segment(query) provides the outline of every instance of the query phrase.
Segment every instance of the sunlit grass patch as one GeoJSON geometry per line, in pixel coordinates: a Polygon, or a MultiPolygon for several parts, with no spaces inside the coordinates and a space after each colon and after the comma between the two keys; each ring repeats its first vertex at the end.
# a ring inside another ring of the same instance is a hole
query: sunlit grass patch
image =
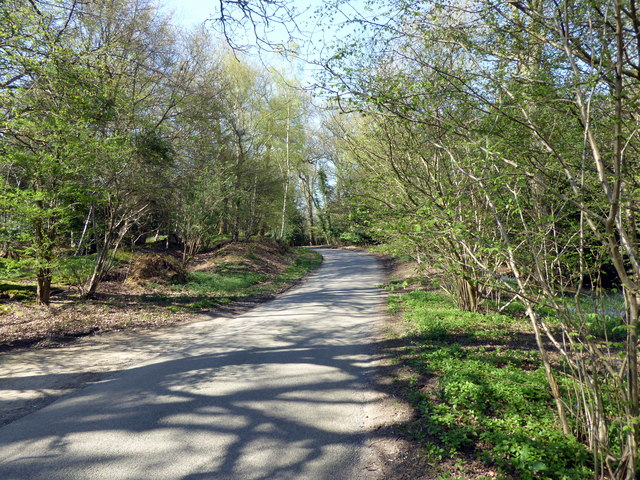
{"type": "Polygon", "coordinates": [[[292,263],[278,274],[270,274],[253,271],[251,265],[243,262],[234,262],[222,264],[209,271],[202,271],[190,272],[187,283],[173,284],[170,289],[177,294],[170,295],[158,292],[144,296],[147,301],[161,305],[166,305],[168,310],[173,312],[206,310],[235,300],[246,299],[259,295],[270,294],[280,291],[284,287],[302,277],[322,262],[322,256],[316,252],[308,249],[298,248],[295,252],[296,258],[292,263]]]}
{"type": "Polygon", "coordinates": [[[405,318],[411,322],[412,326],[422,337],[436,339],[442,339],[452,335],[463,335],[467,337],[489,338],[508,334],[510,326],[523,321],[508,316],[493,313],[486,314],[463,312],[455,307],[452,299],[444,293],[415,290],[392,301],[393,308],[402,309],[405,313],[405,318]]]}
{"type": "Polygon", "coordinates": [[[267,275],[251,272],[235,272],[229,271],[225,273],[205,272],[193,272],[189,274],[189,279],[187,283],[181,286],[181,289],[191,294],[199,295],[208,294],[212,294],[231,295],[240,293],[249,287],[267,279],[267,275]]]}

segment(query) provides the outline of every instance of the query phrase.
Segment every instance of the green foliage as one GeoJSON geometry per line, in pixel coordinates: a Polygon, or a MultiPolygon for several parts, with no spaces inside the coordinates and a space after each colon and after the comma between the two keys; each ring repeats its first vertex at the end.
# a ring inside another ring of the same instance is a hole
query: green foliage
{"type": "Polygon", "coordinates": [[[423,373],[437,377],[437,389],[428,393],[415,393],[412,401],[420,413],[420,422],[423,428],[442,443],[448,455],[473,452],[490,464],[497,465],[504,474],[514,474],[523,479],[578,479],[592,476],[590,468],[591,455],[573,436],[565,436],[558,426],[551,397],[548,392],[544,370],[538,367],[535,346],[522,343],[511,335],[520,320],[496,314],[482,315],[456,310],[448,296],[438,293],[415,291],[407,294],[391,296],[394,308],[401,308],[409,325],[408,334],[412,339],[412,347],[403,353],[404,360],[423,373]]]}
{"type": "Polygon", "coordinates": [[[86,280],[92,272],[95,264],[95,255],[83,255],[85,256],[69,257],[61,257],[58,262],[56,268],[53,273],[53,282],[58,284],[73,285],[79,286],[86,281],[86,280]]]}
{"type": "Polygon", "coordinates": [[[396,314],[400,312],[401,310],[402,303],[401,298],[399,295],[390,295],[392,294],[388,295],[388,300],[387,309],[390,314],[396,314]]]}
{"type": "Polygon", "coordinates": [[[576,302],[575,297],[568,297],[559,299],[564,308],[560,313],[553,311],[549,313],[553,315],[566,315],[575,323],[584,325],[589,334],[599,339],[617,342],[623,341],[626,337],[627,327],[625,323],[626,309],[623,295],[619,293],[611,293],[593,292],[593,293],[580,296],[576,302]]]}
{"type": "MultiPolygon", "coordinates": [[[[95,254],[90,255],[70,256],[59,256],[52,270],[52,281],[57,284],[78,286],[82,284],[92,272],[95,264],[95,254]]],[[[36,274],[36,263],[33,257],[25,255],[19,260],[0,258],[0,281],[33,280],[36,274]]],[[[115,254],[115,266],[132,260],[132,252],[122,249],[115,254]]]]}
{"type": "Polygon", "coordinates": [[[35,297],[36,293],[36,289],[34,285],[29,285],[9,283],[0,282],[0,298],[4,298],[13,300],[18,301],[31,300],[35,297]]]}
{"type": "Polygon", "coordinates": [[[350,245],[366,245],[371,243],[372,241],[371,237],[365,232],[361,231],[348,231],[340,233],[339,239],[343,242],[350,245]]]}
{"type": "Polygon", "coordinates": [[[24,258],[19,260],[15,260],[10,258],[0,258],[0,280],[20,280],[22,279],[33,278],[34,261],[30,258],[24,258]]]}
{"type": "Polygon", "coordinates": [[[235,295],[252,286],[266,279],[265,275],[250,272],[238,271],[233,271],[233,268],[226,268],[218,273],[212,272],[194,272],[189,275],[189,281],[185,284],[179,287],[190,294],[200,295],[209,294],[235,295]]]}
{"type": "MultiPolygon", "coordinates": [[[[248,264],[241,262],[221,265],[212,271],[190,273],[186,283],[172,285],[170,289],[179,294],[171,294],[158,292],[144,295],[143,299],[147,302],[165,306],[169,311],[197,311],[206,309],[238,299],[246,299],[257,295],[268,294],[280,291],[284,286],[296,281],[318,266],[322,261],[322,255],[312,250],[304,248],[295,248],[296,259],[278,275],[270,275],[253,271],[248,264]]],[[[160,288],[160,285],[146,285],[150,288],[160,288]]]]}
{"type": "Polygon", "coordinates": [[[286,226],[283,241],[287,242],[290,245],[297,246],[309,244],[309,237],[308,232],[305,231],[305,219],[303,214],[297,209],[292,208],[288,210],[286,217],[286,226]]]}

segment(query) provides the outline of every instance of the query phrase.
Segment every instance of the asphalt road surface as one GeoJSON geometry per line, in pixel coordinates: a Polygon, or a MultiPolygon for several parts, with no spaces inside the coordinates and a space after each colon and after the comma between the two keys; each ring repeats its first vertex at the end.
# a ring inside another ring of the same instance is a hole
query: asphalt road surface
{"type": "Polygon", "coordinates": [[[275,480],[280,479],[329,480],[368,479],[362,460],[367,431],[366,412],[372,396],[371,379],[376,357],[371,344],[381,316],[382,297],[376,286],[383,281],[382,271],[373,257],[362,253],[324,249],[325,262],[302,286],[241,316],[219,323],[201,322],[182,327],[167,336],[163,354],[113,374],[61,398],[46,407],[0,428],[0,480],[147,479],[275,480]]]}

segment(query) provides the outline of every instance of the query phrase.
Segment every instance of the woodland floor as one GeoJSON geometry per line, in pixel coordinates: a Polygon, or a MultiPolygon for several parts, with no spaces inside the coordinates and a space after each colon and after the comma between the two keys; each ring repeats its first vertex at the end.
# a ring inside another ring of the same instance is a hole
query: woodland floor
{"type": "MultiPolygon", "coordinates": [[[[231,269],[235,272],[249,272],[265,279],[252,286],[247,294],[238,295],[210,292],[196,294],[182,290],[174,285],[156,282],[143,285],[124,282],[128,274],[129,265],[124,265],[111,272],[109,280],[101,283],[95,296],[90,299],[81,299],[77,287],[62,285],[54,285],[50,306],[38,307],[32,299],[27,301],[0,294],[0,352],[22,348],[38,348],[54,346],[67,343],[78,337],[112,331],[163,327],[191,321],[199,311],[206,311],[213,315],[230,315],[243,312],[253,305],[262,302],[291,287],[296,281],[277,281],[277,276],[296,260],[294,251],[285,251],[275,244],[260,244],[253,242],[227,243],[216,250],[196,255],[189,265],[189,272],[207,272],[231,269]],[[198,300],[205,301],[200,309],[198,300]]],[[[33,290],[32,282],[24,282],[21,288],[33,290]]]]}

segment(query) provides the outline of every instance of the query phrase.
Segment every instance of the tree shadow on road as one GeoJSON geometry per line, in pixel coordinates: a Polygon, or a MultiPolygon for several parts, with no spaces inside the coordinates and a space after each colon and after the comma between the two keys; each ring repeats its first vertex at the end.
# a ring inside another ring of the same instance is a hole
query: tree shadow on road
{"type": "Polygon", "coordinates": [[[175,459],[191,464],[198,461],[197,472],[175,477],[189,479],[245,479],[307,478],[310,471],[319,479],[355,478],[351,472],[355,448],[376,432],[347,428],[349,416],[359,412],[368,400],[363,392],[373,377],[374,345],[362,344],[305,346],[295,343],[284,347],[233,349],[222,353],[179,358],[131,369],[83,389],[54,403],[46,410],[24,418],[0,431],[1,450],[14,452],[0,464],[0,476],[5,479],[20,478],[23,471],[41,472],[43,478],[58,479],[69,478],[69,472],[114,468],[114,478],[119,465],[130,465],[134,470],[130,478],[154,478],[151,472],[180,470],[175,459]],[[109,448],[99,443],[85,451],[71,443],[86,437],[90,443],[102,437],[109,448]],[[42,456],[21,456],[33,444],[44,444],[47,454],[42,456]],[[118,444],[119,438],[132,440],[135,444],[118,444]],[[275,453],[280,458],[266,458],[262,452],[275,453]],[[267,376],[275,380],[269,385],[259,379],[267,376]]]}
{"type": "MultiPolygon", "coordinates": [[[[411,338],[372,341],[372,314],[381,304],[377,288],[348,285],[348,273],[358,266],[347,255],[331,275],[338,284],[331,287],[300,288],[285,297],[289,314],[283,314],[283,297],[271,302],[224,331],[203,333],[197,329],[180,336],[179,343],[167,343],[164,359],[112,374],[36,412],[0,429],[0,479],[132,478],[139,479],[176,478],[192,480],[263,480],[286,479],[334,480],[423,478],[415,474],[425,463],[407,465],[408,461],[424,462],[417,456],[377,460],[361,463],[362,445],[374,446],[396,441],[413,425],[413,418],[404,416],[378,424],[364,420],[368,406],[402,389],[402,379],[395,375],[394,350],[412,342],[411,338]],[[315,304],[322,314],[311,316],[307,310],[315,304]],[[269,326],[278,319],[279,333],[273,334],[269,326]],[[335,321],[339,316],[350,318],[350,322],[335,321]],[[365,303],[354,303],[354,296],[365,303]]],[[[360,274],[374,274],[377,267],[372,263],[360,274]]]]}

